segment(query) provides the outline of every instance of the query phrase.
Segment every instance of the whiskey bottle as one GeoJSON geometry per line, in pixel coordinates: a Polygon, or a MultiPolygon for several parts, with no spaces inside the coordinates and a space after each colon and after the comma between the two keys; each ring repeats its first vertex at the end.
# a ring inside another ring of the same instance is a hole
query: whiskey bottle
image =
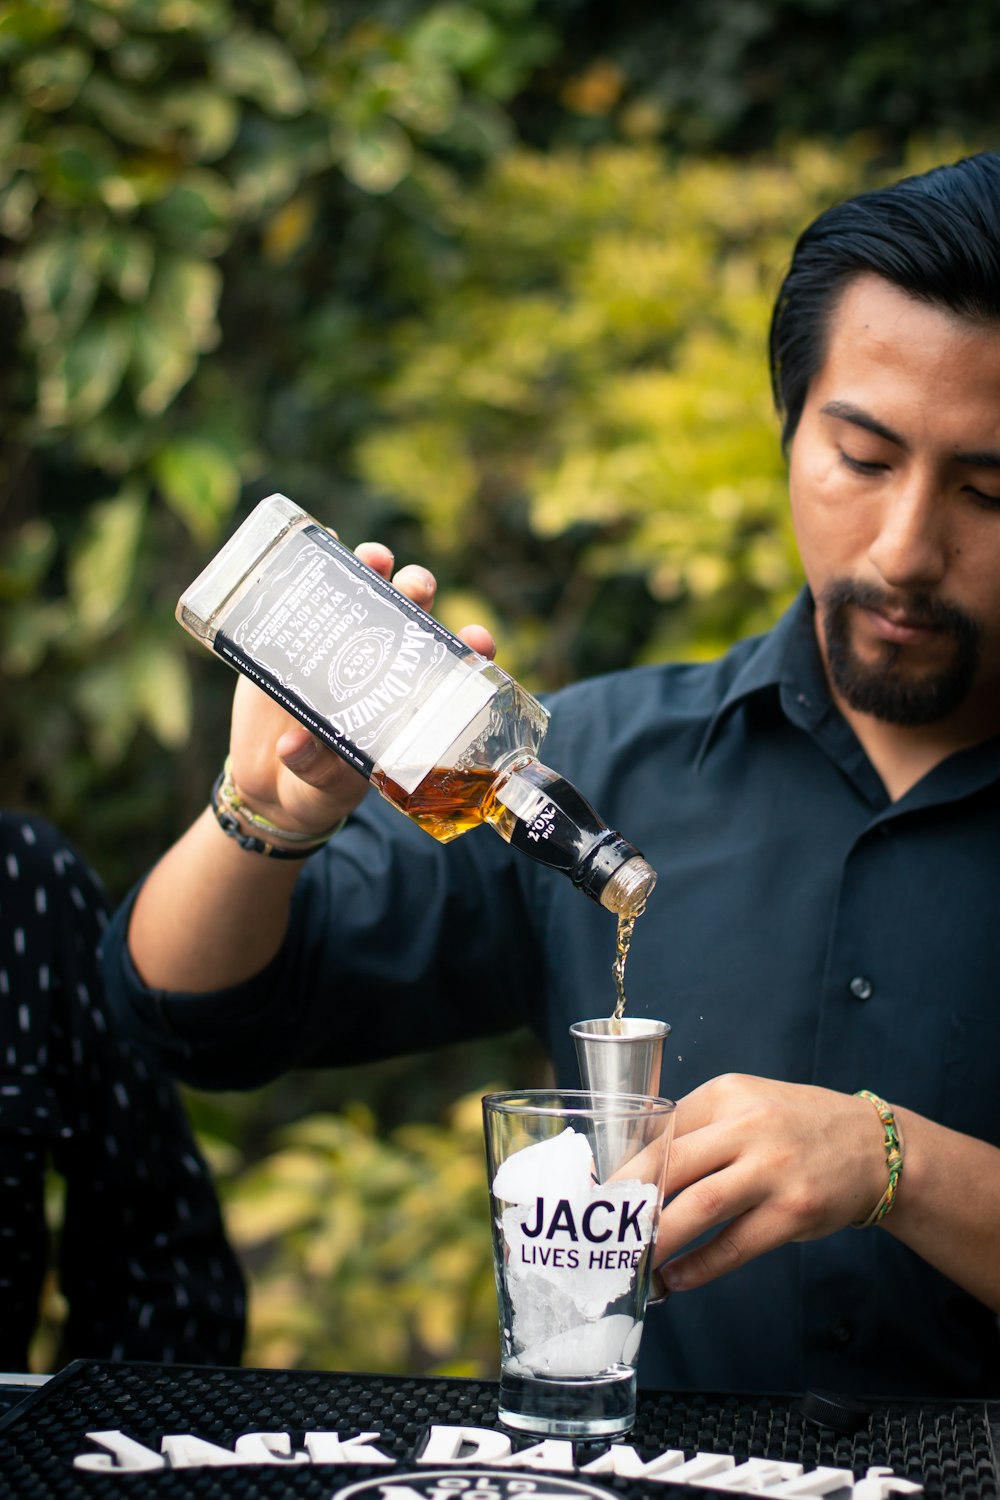
{"type": "Polygon", "coordinates": [[[473,650],[364,563],[298,506],[280,494],[262,500],[178,601],[177,618],[188,631],[257,684],[370,781],[382,796],[443,844],[484,822],[515,848],[544,865],[566,874],[578,888],[622,918],[641,910],[657,876],[638,850],[606,825],[572,784],[539,761],[537,754],[548,725],[548,711],[506,672],[473,650]]]}

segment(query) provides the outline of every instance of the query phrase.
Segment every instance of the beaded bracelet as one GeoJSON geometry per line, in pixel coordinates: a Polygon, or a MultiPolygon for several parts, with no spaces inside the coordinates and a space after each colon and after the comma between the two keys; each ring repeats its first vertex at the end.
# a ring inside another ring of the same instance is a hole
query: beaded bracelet
{"type": "Polygon", "coordinates": [[[278,859],[305,859],[322,847],[343,827],[344,819],[332,828],[319,835],[312,835],[297,831],[284,830],[251,809],[239,795],[232,777],[230,760],[228,756],[223,769],[216,779],[211,792],[210,805],[219,827],[246,851],[278,859]],[[262,837],[243,831],[240,818],[267,836],[262,837]],[[279,847],[273,842],[275,838],[300,846],[288,849],[279,847]]]}
{"type": "Polygon", "coordinates": [[[887,1188],[872,1212],[865,1220],[855,1222],[853,1227],[864,1228],[877,1224],[886,1217],[893,1207],[904,1163],[903,1145],[892,1107],[872,1092],[863,1089],[856,1091],[856,1096],[868,1100],[876,1110],[884,1128],[884,1146],[889,1177],[887,1188]]]}

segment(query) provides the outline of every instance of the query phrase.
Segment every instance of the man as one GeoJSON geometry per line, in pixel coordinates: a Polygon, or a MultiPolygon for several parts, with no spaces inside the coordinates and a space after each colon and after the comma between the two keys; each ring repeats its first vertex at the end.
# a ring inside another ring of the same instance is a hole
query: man
{"type": "MultiPolygon", "coordinates": [[[[674,1297],[649,1318],[640,1370],[647,1383],[678,1388],[785,1391],[820,1385],[861,1394],[1000,1395],[1000,1093],[999,925],[993,918],[1000,803],[1000,155],[984,154],[828,210],[801,236],[774,312],[771,366],[789,460],[791,505],[808,588],[770,635],[739,644],[718,664],[644,668],[582,683],[556,696],[544,753],[659,870],[659,884],[636,933],[628,979],[630,1013],[669,1019],[678,1051],[664,1066],[663,1088],[681,1101],[659,1248],[674,1297]]],[[[481,829],[442,849],[374,796],[308,861],[266,859],[239,846],[206,810],[118,916],[106,961],[117,1008],[182,1076],[201,1084],[250,1087],[285,1067],[356,1060],[531,1022],[549,1049],[562,1082],[577,1082],[568,1025],[610,1011],[613,934],[606,913],[481,829]]],[[[364,784],[244,680],[236,691],[231,747],[234,780],[248,808],[298,836],[325,831],[360,803],[364,784]]],[[[409,566],[395,580],[423,605],[433,602],[433,579],[409,566]]],[[[364,559],[389,574],[392,558],[370,545],[364,559]]],[[[492,644],[472,626],[465,638],[481,650],[492,644]]]]}

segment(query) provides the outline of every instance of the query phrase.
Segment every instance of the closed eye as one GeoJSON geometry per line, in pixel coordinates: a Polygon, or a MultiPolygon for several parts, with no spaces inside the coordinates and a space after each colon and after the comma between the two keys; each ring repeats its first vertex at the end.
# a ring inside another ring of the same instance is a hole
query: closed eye
{"type": "Polygon", "coordinates": [[[990,510],[1000,510],[1000,495],[989,494],[980,490],[974,486],[969,485],[965,487],[967,493],[971,495],[977,503],[990,510]]]}
{"type": "Polygon", "coordinates": [[[838,449],[840,460],[852,472],[865,475],[872,475],[886,471],[889,466],[883,462],[860,460],[842,449],[838,449]]]}

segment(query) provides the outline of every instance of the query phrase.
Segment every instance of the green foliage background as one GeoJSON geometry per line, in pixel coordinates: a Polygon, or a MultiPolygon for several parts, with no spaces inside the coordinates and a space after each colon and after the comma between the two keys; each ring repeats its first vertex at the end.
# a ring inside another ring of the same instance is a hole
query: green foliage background
{"type": "MultiPolygon", "coordinates": [[[[553,0],[331,3],[316,0],[11,0],[0,4],[0,671],[4,803],[42,811],[76,840],[118,898],[203,805],[225,743],[231,680],[173,621],[176,596],[257,498],[281,488],[354,543],[376,536],[439,573],[443,618],[491,624],[505,664],[535,690],[640,660],[711,654],[773,620],[799,583],[763,354],[769,305],[797,230],[834,197],[987,144],[993,139],[998,16],[992,0],[945,11],[922,0],[713,0],[697,8],[553,0]]],[[[282,1082],[249,1098],[191,1098],[257,1286],[251,1360],[490,1372],[496,1343],[476,1100],[489,1083],[533,1081],[544,1064],[523,1037],[502,1047],[457,1049],[449,1057],[282,1082]]]]}

